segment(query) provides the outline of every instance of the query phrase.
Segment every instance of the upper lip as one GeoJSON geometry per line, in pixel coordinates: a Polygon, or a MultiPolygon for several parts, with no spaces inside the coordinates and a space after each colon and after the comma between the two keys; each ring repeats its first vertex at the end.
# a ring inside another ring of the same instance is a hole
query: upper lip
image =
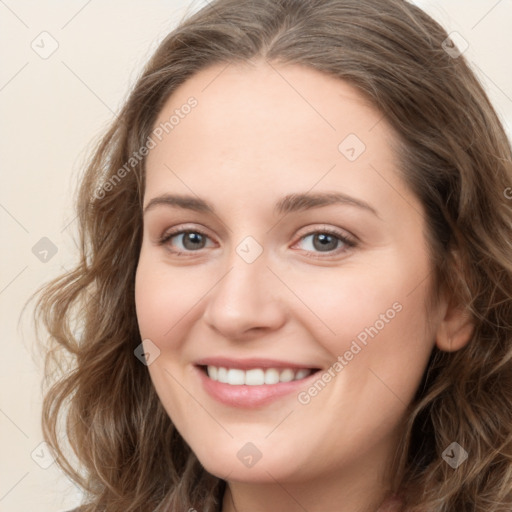
{"type": "Polygon", "coordinates": [[[195,361],[196,366],[210,366],[241,369],[245,370],[257,368],[280,368],[284,369],[288,368],[295,369],[318,369],[318,366],[287,361],[283,361],[264,358],[256,358],[236,359],[225,357],[208,357],[195,361]]]}

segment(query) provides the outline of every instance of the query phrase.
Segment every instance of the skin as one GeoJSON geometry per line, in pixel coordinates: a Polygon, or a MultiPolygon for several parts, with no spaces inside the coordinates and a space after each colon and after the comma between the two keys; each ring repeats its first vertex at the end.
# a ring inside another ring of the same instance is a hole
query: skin
{"type": "Polygon", "coordinates": [[[199,72],[176,90],[164,106],[154,126],[165,121],[193,95],[199,104],[148,153],[144,205],[162,194],[182,194],[205,199],[216,209],[214,215],[159,203],[144,213],[144,234],[136,280],[136,307],[141,336],[161,351],[148,368],[157,393],[174,424],[208,471],[230,483],[221,510],[253,512],[288,510],[363,512],[379,509],[389,488],[391,458],[400,441],[400,424],[415,393],[434,345],[453,351],[467,343],[472,329],[446,296],[429,312],[425,306],[432,283],[423,207],[401,179],[392,146],[396,136],[381,115],[351,85],[302,66],[269,64],[257,61],[249,65],[216,65],[199,72]],[[300,404],[294,392],[260,408],[246,409],[221,404],[206,393],[193,365],[201,357],[224,356],[238,359],[261,357],[295,362],[326,370],[350,348],[352,341],[397,303],[402,308],[307,405],[300,404]],[[335,191],[367,203],[375,212],[350,204],[333,204],[280,215],[273,207],[286,194],[335,191]],[[180,234],[162,244],[158,243],[172,229],[199,229],[207,235],[203,249],[187,249],[180,234]],[[335,248],[323,251],[313,244],[314,234],[330,228],[357,241],[354,247],[334,241],[335,248]],[[337,148],[348,134],[356,134],[367,148],[355,161],[349,161],[337,148]],[[252,236],[264,251],[250,264],[235,251],[246,236],[252,236]],[[251,468],[242,464],[236,454],[249,441],[261,451],[261,459],[251,468]]]}

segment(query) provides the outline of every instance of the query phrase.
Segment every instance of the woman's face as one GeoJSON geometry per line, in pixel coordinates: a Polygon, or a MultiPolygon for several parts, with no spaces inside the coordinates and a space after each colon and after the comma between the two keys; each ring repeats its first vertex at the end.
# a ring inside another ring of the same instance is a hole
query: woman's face
{"type": "Polygon", "coordinates": [[[398,425],[417,389],[434,344],[439,315],[436,310],[427,313],[426,305],[432,275],[426,242],[423,209],[399,176],[397,160],[391,148],[395,136],[385,119],[350,85],[307,68],[258,63],[254,66],[216,65],[195,75],[180,87],[166,103],[157,120],[148,158],[144,208],[144,234],[136,280],[137,316],[154,386],[172,421],[207,470],[220,477],[249,482],[299,482],[321,477],[376,473],[387,465],[400,436],[398,425]]]}

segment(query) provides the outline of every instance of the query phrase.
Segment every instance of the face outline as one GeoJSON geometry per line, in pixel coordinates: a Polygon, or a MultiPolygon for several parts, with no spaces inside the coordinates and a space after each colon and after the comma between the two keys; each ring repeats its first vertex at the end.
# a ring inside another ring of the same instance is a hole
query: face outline
{"type": "Polygon", "coordinates": [[[399,425],[423,375],[443,315],[442,307],[428,313],[426,305],[432,277],[422,206],[399,177],[397,159],[392,150],[394,134],[381,115],[350,85],[301,66],[271,66],[258,62],[254,66],[216,65],[199,72],[176,91],[161,110],[155,127],[166,121],[193,96],[198,105],[165,135],[148,154],[144,206],[144,235],[136,278],[136,307],[140,331],[149,352],[159,353],[148,367],[155,389],[174,424],[209,473],[247,483],[283,482],[298,483],[344,477],[351,480],[367,471],[378,481],[397,444],[399,425]],[[251,358],[265,358],[322,370],[289,393],[258,407],[236,407],[216,400],[205,389],[197,363],[217,356],[244,362],[251,358]],[[337,203],[280,214],[273,209],[285,195],[307,193],[340,193],[370,206],[337,203]],[[215,208],[215,214],[172,206],[161,198],[171,193],[204,199],[215,208]],[[186,251],[178,232],[188,229],[206,235],[204,248],[179,255],[171,250],[186,251]],[[319,252],[320,238],[312,237],[327,230],[356,243],[353,247],[324,237],[324,245],[335,241],[331,255],[319,252]],[[158,242],[172,230],[176,236],[162,245],[158,242]],[[318,379],[324,380],[324,388],[311,391],[318,379]],[[258,460],[252,465],[243,460],[248,455],[258,460]]]}

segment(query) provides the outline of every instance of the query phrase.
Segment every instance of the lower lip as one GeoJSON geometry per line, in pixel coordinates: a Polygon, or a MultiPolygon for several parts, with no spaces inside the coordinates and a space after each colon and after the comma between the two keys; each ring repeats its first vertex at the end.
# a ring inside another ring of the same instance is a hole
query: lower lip
{"type": "Polygon", "coordinates": [[[293,393],[297,393],[316,376],[317,371],[304,379],[288,382],[265,385],[232,385],[220,382],[210,379],[204,371],[200,368],[196,367],[205,390],[211,397],[224,404],[232,407],[245,408],[254,408],[263,406],[275,401],[284,396],[293,393]]]}

